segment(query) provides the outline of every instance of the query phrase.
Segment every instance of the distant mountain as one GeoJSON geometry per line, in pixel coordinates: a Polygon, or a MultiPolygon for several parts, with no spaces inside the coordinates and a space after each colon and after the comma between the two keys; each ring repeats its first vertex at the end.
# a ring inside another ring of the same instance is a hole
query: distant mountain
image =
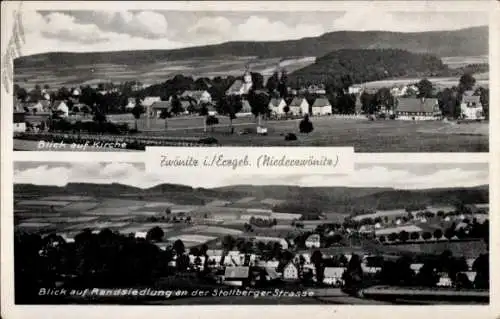
{"type": "Polygon", "coordinates": [[[484,26],[451,31],[442,31],[407,33],[379,31],[342,31],[326,33],[317,37],[304,38],[296,40],[274,41],[247,41],[229,42],[215,45],[201,46],[170,50],[148,50],[78,53],[59,52],[39,54],[17,58],[15,62],[15,68],[41,68],[58,65],[67,67],[84,65],[107,64],[121,64],[131,66],[136,66],[172,60],[182,60],[206,58],[222,58],[226,56],[254,56],[260,58],[275,58],[311,56],[318,57],[336,50],[347,49],[379,49],[386,48],[406,50],[412,52],[433,54],[441,57],[450,56],[475,56],[488,54],[488,28],[484,26]]]}
{"type": "Polygon", "coordinates": [[[93,196],[97,198],[104,198],[108,197],[129,199],[134,198],[148,200],[166,200],[181,204],[203,204],[217,199],[235,201],[245,197],[254,197],[259,201],[268,198],[286,200],[286,202],[275,207],[278,211],[287,212],[315,212],[322,211],[338,213],[351,213],[359,210],[404,208],[413,205],[430,205],[462,203],[467,204],[489,202],[489,187],[485,185],[476,187],[415,190],[401,190],[389,188],[320,187],[278,186],[266,186],[238,185],[211,189],[197,188],[182,185],[164,184],[145,189],[119,184],[103,184],[71,183],[63,187],[30,185],[32,184],[14,184],[14,196],[23,197],[30,194],[32,198],[48,196],[71,195],[93,196]]]}

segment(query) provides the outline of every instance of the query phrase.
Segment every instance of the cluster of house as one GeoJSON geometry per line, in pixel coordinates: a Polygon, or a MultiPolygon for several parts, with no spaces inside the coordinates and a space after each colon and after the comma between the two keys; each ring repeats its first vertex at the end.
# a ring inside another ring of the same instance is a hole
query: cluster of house
{"type": "Polygon", "coordinates": [[[87,105],[80,102],[80,89],[75,89],[71,92],[71,96],[66,100],[52,100],[50,95],[46,90],[42,90],[42,99],[35,101],[25,100],[27,101],[16,100],[14,101],[13,112],[14,113],[13,128],[14,132],[25,132],[27,128],[26,123],[27,116],[31,116],[31,122],[34,124],[47,121],[51,113],[57,112],[59,116],[63,118],[68,117],[72,114],[81,113],[85,113],[89,114],[91,112],[91,108],[87,105]]]}
{"type": "Polygon", "coordinates": [[[455,223],[455,231],[462,229],[467,233],[470,227],[470,221],[475,220],[480,223],[482,223],[489,218],[489,203],[478,203],[466,205],[468,212],[455,213],[455,207],[451,206],[430,206],[423,210],[414,211],[409,214],[405,209],[383,210],[375,213],[358,215],[352,219],[363,224],[356,230],[361,233],[374,234],[378,237],[400,232],[405,231],[409,233],[417,233],[420,235],[427,229],[424,225],[428,223],[433,219],[438,219],[439,222],[455,223]],[[442,215],[437,213],[442,211],[442,215]]]}
{"type": "MultiPolygon", "coordinates": [[[[251,285],[252,280],[256,280],[255,275],[262,276],[263,271],[267,281],[279,280],[292,283],[301,280],[307,276],[317,283],[316,267],[311,260],[312,255],[308,252],[299,252],[289,261],[280,261],[274,258],[270,260],[263,260],[258,254],[244,254],[238,251],[231,251],[224,253],[224,250],[208,250],[206,256],[195,256],[191,254],[187,254],[189,258],[189,268],[196,271],[204,270],[205,265],[213,271],[219,271],[218,279],[220,283],[233,286],[242,286],[251,285]],[[206,262],[204,258],[209,258],[206,262]]],[[[343,255],[346,261],[334,267],[324,266],[322,284],[330,286],[340,287],[344,285],[343,275],[347,268],[347,264],[353,255],[348,253],[343,255]]],[[[370,262],[370,259],[376,256],[364,253],[361,257],[361,268],[364,274],[369,274],[374,275],[380,272],[382,269],[381,265],[376,265],[370,262]]],[[[437,284],[440,287],[450,287],[454,284],[446,272],[438,273],[439,278],[437,284]]],[[[467,258],[466,260],[468,269],[463,272],[472,283],[475,279],[476,273],[472,269],[475,258],[467,258]]],[[[424,264],[421,263],[413,263],[409,266],[416,276],[424,264]]],[[[339,255],[330,255],[325,252],[323,258],[335,258],[339,255]]],[[[168,264],[175,268],[177,256],[168,264]]]]}

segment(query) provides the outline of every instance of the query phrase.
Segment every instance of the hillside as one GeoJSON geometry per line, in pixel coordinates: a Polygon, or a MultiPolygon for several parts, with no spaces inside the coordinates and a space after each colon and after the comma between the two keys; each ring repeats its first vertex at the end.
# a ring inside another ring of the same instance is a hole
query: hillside
{"type": "Polygon", "coordinates": [[[263,58],[305,56],[322,56],[333,51],[343,49],[379,49],[384,48],[401,49],[413,52],[420,52],[431,53],[442,57],[447,56],[474,56],[488,54],[488,30],[486,26],[452,31],[441,31],[410,33],[375,31],[360,32],[356,31],[343,31],[327,33],[320,36],[294,40],[262,42],[229,42],[221,44],[170,50],[148,50],[105,52],[79,53],[60,52],[40,54],[18,58],[15,62],[15,67],[45,67],[51,65],[71,66],[107,63],[131,65],[139,65],[161,61],[174,60],[184,60],[196,58],[208,58],[230,56],[252,56],[263,58]]]}
{"type": "Polygon", "coordinates": [[[402,50],[394,49],[376,49],[362,50],[345,49],[332,52],[324,56],[317,58],[315,63],[298,70],[289,75],[289,79],[290,83],[306,84],[307,83],[324,83],[335,80],[340,81],[343,76],[349,76],[354,83],[361,83],[389,78],[409,77],[447,76],[452,72],[438,57],[428,54],[414,53],[402,50]]]}
{"type": "Polygon", "coordinates": [[[187,186],[167,184],[158,185],[148,189],[142,189],[120,184],[101,184],[71,183],[63,187],[49,186],[41,186],[26,184],[14,184],[14,196],[19,198],[28,196],[32,198],[48,196],[65,195],[74,195],[93,196],[97,198],[115,197],[120,198],[140,198],[146,200],[167,200],[184,204],[203,204],[216,199],[234,201],[247,197],[254,197],[258,200],[263,200],[267,198],[286,200],[286,203],[274,207],[279,211],[285,212],[322,211],[340,213],[350,213],[364,209],[384,209],[403,208],[413,204],[422,205],[450,204],[461,202],[465,204],[474,203],[488,202],[488,186],[468,188],[431,189],[421,190],[401,190],[386,188],[315,187],[281,186],[262,186],[240,185],[212,189],[194,188],[187,186]]]}

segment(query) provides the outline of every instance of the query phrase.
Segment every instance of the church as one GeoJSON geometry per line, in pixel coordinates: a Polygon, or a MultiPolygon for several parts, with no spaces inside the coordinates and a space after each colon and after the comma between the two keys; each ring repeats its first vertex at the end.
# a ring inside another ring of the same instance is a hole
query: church
{"type": "Polygon", "coordinates": [[[243,80],[238,79],[233,82],[233,83],[226,92],[226,95],[247,95],[250,90],[252,86],[252,78],[248,66],[247,66],[245,72],[243,76],[243,80]]]}

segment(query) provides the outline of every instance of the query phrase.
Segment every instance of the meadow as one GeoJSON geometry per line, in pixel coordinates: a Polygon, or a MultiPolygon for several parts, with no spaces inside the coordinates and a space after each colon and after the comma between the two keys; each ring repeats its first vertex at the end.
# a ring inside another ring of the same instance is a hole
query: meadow
{"type": "MultiPolygon", "coordinates": [[[[163,119],[151,119],[147,129],[147,120],[142,118],[137,121],[140,132],[137,136],[142,138],[157,137],[182,138],[192,138],[196,140],[208,137],[216,138],[219,146],[353,146],[356,152],[487,152],[489,148],[488,127],[488,122],[461,123],[438,121],[407,121],[381,120],[371,121],[361,118],[353,119],[330,116],[311,118],[315,130],[311,133],[306,135],[298,132],[299,120],[262,121],[262,125],[268,128],[268,134],[264,136],[253,133],[256,127],[255,119],[251,116],[239,117],[232,122],[236,134],[230,134],[229,119],[223,116],[219,116],[219,124],[208,128],[204,132],[203,117],[182,117],[167,119],[167,130],[163,119]],[[293,133],[297,135],[297,141],[285,141],[286,133],[293,133]]],[[[23,151],[38,150],[38,142],[18,139],[14,139],[14,149],[23,151]]],[[[82,151],[134,151],[120,148],[97,148],[88,147],[82,151]]],[[[61,148],[45,148],[42,150],[61,151],[70,151],[70,147],[61,148]]],[[[131,120],[129,124],[133,127],[135,121],[131,120]]]]}

